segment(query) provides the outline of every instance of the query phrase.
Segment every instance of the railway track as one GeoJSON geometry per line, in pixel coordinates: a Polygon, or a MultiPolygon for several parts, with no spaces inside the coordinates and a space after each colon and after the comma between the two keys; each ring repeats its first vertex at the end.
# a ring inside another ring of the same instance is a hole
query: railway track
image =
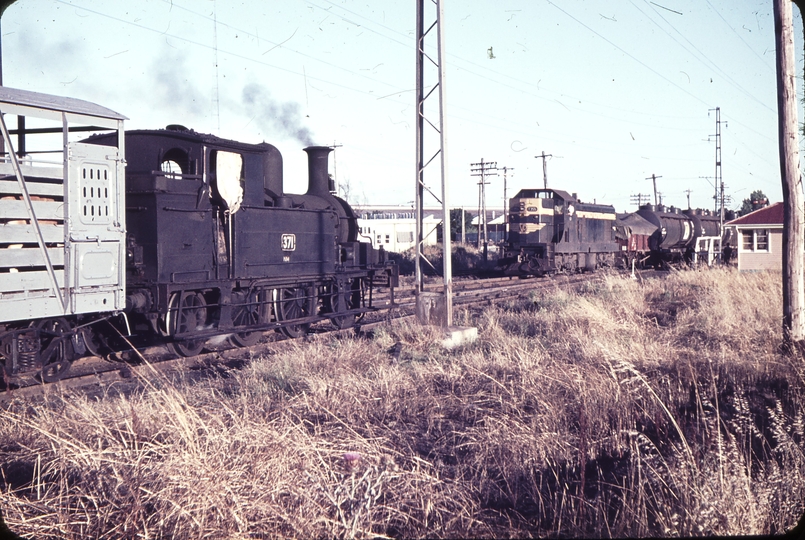
{"type": "MultiPolygon", "coordinates": [[[[90,357],[77,360],[63,379],[44,385],[33,375],[17,378],[8,386],[0,386],[0,402],[7,402],[17,398],[59,396],[75,391],[87,395],[113,391],[128,393],[137,387],[148,386],[153,380],[199,378],[237,368],[256,356],[272,355],[295,341],[287,338],[276,332],[265,332],[259,344],[246,348],[238,348],[231,345],[227,336],[219,336],[207,342],[208,351],[193,357],[177,357],[165,344],[140,350],[134,349],[121,353],[117,359],[90,357]]],[[[489,305],[517,298],[528,292],[572,286],[593,279],[601,279],[601,274],[578,274],[574,275],[560,275],[548,278],[521,279],[517,278],[457,279],[453,287],[453,306],[489,305]]],[[[369,313],[353,328],[339,330],[324,322],[313,325],[308,335],[301,339],[316,339],[322,335],[371,332],[375,328],[390,321],[414,318],[415,300],[414,287],[395,288],[393,306],[389,293],[381,291],[375,298],[375,304],[380,311],[369,313]]],[[[441,292],[441,282],[434,278],[425,281],[424,291],[441,292]]]]}

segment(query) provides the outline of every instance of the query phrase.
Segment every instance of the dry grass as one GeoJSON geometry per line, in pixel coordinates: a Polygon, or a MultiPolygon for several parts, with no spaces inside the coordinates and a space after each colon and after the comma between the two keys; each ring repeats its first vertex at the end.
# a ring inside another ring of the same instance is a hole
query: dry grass
{"type": "Polygon", "coordinates": [[[436,331],[411,324],[395,324],[366,339],[325,337],[255,361],[245,369],[190,386],[154,381],[140,394],[96,400],[64,396],[45,404],[15,402],[0,418],[0,505],[11,529],[30,538],[166,538],[383,537],[632,536],[778,533],[791,528],[805,508],[805,365],[779,355],[781,302],[779,276],[714,271],[684,273],[644,283],[612,277],[570,292],[539,293],[496,309],[458,312],[459,323],[479,326],[479,342],[451,352],[439,348],[436,331]]]}

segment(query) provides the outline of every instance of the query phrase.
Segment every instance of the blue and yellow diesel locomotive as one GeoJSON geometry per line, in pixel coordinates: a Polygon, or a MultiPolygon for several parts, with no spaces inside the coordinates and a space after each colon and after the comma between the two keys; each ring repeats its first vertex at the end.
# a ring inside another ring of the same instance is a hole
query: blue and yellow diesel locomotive
{"type": "Polygon", "coordinates": [[[505,273],[513,275],[542,275],[555,272],[589,270],[605,266],[614,266],[619,248],[615,235],[616,212],[613,206],[585,203],[565,191],[550,189],[523,189],[509,201],[509,233],[499,265],[505,273]]]}

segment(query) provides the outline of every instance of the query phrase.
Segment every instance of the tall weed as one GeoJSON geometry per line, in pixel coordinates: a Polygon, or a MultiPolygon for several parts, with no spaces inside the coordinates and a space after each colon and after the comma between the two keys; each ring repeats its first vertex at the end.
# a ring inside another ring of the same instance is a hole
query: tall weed
{"type": "Polygon", "coordinates": [[[451,351],[440,348],[440,331],[408,322],[391,323],[368,338],[326,336],[297,344],[215,379],[179,386],[160,380],[127,397],[113,394],[98,400],[64,394],[45,403],[12,402],[0,418],[0,504],[7,522],[17,533],[38,538],[471,537],[516,536],[669,536],[776,533],[790,529],[805,509],[805,364],[779,355],[781,301],[779,275],[715,271],[682,273],[643,283],[610,275],[571,291],[539,292],[493,309],[457,311],[457,320],[479,326],[478,342],[451,351]]]}

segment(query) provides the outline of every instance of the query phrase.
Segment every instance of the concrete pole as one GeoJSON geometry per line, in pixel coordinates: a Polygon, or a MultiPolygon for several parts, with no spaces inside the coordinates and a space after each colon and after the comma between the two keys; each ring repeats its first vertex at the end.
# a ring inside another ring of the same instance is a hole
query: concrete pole
{"type": "Polygon", "coordinates": [[[438,57],[439,71],[439,119],[441,142],[441,152],[442,202],[444,219],[446,224],[443,228],[443,266],[446,325],[448,327],[452,326],[453,322],[452,289],[452,252],[451,233],[449,225],[449,186],[447,170],[447,133],[445,103],[446,96],[445,43],[443,26],[444,20],[444,0],[436,0],[438,13],[437,26],[438,57]]]}

